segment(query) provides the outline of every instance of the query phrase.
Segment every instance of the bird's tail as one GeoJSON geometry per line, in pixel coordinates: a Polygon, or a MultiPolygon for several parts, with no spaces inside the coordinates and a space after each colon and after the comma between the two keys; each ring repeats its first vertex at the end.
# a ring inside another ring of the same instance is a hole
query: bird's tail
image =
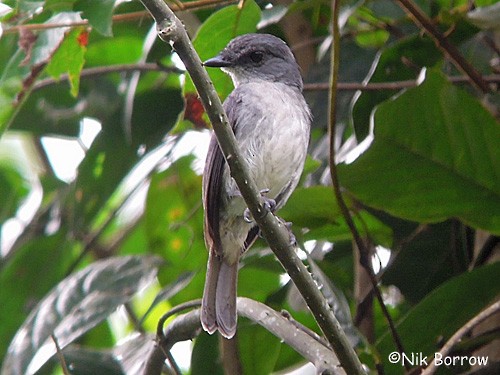
{"type": "Polygon", "coordinates": [[[211,334],[217,330],[226,338],[232,338],[236,332],[237,319],[236,308],[237,277],[238,271],[238,261],[233,264],[228,264],[221,256],[217,256],[214,251],[210,250],[205,284],[202,302],[201,317],[201,322],[204,330],[211,334]]]}

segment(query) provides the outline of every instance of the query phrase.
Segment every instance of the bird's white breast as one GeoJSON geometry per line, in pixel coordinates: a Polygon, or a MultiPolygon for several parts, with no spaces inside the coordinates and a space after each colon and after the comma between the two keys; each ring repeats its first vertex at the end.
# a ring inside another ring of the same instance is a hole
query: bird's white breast
{"type": "MultiPolygon", "coordinates": [[[[295,187],[302,171],[307,151],[309,135],[309,114],[302,95],[296,90],[286,85],[261,81],[261,82],[247,84],[246,91],[247,95],[243,96],[241,104],[244,109],[240,112],[236,134],[240,149],[249,165],[250,173],[260,190],[269,189],[268,198],[274,198],[290,183],[295,187]]],[[[229,191],[238,190],[232,179],[228,179],[229,191]]],[[[232,208],[239,210],[244,209],[246,205],[239,203],[232,208]]]]}

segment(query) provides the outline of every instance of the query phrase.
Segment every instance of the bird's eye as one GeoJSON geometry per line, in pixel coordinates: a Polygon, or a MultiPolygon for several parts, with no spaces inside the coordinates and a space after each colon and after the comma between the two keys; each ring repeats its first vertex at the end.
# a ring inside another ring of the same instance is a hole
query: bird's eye
{"type": "Polygon", "coordinates": [[[263,53],[258,51],[255,51],[250,54],[250,59],[255,63],[260,63],[262,61],[263,57],[263,53]]]}

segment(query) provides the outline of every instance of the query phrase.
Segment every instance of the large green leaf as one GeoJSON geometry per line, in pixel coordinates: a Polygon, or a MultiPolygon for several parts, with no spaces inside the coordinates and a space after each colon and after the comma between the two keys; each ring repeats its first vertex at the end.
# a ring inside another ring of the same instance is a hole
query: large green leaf
{"type": "MultiPolygon", "coordinates": [[[[420,36],[412,36],[398,41],[389,47],[381,51],[373,64],[373,69],[370,73],[370,83],[385,82],[415,79],[416,75],[415,67],[433,66],[441,57],[440,51],[436,47],[434,43],[428,38],[420,36]]],[[[369,127],[370,117],[374,107],[378,104],[390,98],[395,91],[385,90],[362,91],[356,98],[352,108],[352,119],[357,138],[361,140],[365,138],[369,131],[369,127]]]]}
{"type": "MultiPolygon", "coordinates": [[[[404,317],[398,323],[396,328],[404,346],[406,354],[419,353],[430,355],[439,350],[440,342],[449,338],[452,334],[469,320],[497,298],[500,291],[500,283],[491,281],[497,279],[500,272],[500,261],[491,265],[485,266],[463,274],[450,280],[431,293],[416,306],[404,317]]],[[[384,364],[384,374],[402,374],[404,369],[400,363],[396,364],[389,363],[388,354],[396,349],[388,331],[376,344],[384,364]]]]}
{"type": "MultiPolygon", "coordinates": [[[[200,176],[196,175],[191,167],[194,157],[190,155],[179,159],[163,172],[156,174],[152,177],[146,200],[145,221],[145,228],[149,250],[153,253],[160,255],[167,261],[167,266],[159,273],[159,279],[164,285],[174,282],[180,275],[190,271],[196,272],[192,282],[183,290],[180,301],[185,301],[191,298],[199,298],[202,292],[203,276],[198,270],[203,269],[208,255],[203,238],[202,219],[203,211],[201,205],[201,181],[200,176]]],[[[179,297],[174,299],[179,303],[179,297]]]]}
{"type": "MultiPolygon", "coordinates": [[[[78,169],[78,175],[75,188],[77,193],[78,199],[74,208],[75,214],[74,218],[76,224],[92,221],[97,213],[105,206],[105,202],[112,196],[123,179],[140,159],[137,150],[143,147],[147,152],[162,142],[164,136],[175,122],[182,105],[180,90],[159,87],[137,94],[133,104],[124,102],[117,92],[113,92],[113,87],[107,82],[95,82],[96,87],[104,86],[100,92],[102,96],[101,101],[108,104],[109,109],[103,108],[100,112],[102,119],[102,130],[95,140],[78,169]],[[132,117],[132,129],[131,140],[123,128],[122,116],[127,105],[133,105],[134,109],[132,117]]],[[[74,205],[74,200],[71,196],[69,205],[74,205]]]]}
{"type": "Polygon", "coordinates": [[[262,327],[254,325],[240,325],[238,332],[238,344],[240,352],[240,356],[244,374],[269,374],[273,372],[280,350],[281,344],[279,339],[262,327]]]}
{"type": "Polygon", "coordinates": [[[23,374],[27,372],[34,372],[50,359],[56,352],[51,335],[56,337],[59,345],[63,348],[105,319],[121,305],[131,299],[136,292],[153,280],[160,264],[159,258],[150,256],[131,256],[125,257],[110,258],[96,262],[59,283],[35,308],[18,331],[10,346],[2,368],[2,373],[15,374],[23,374]]]}
{"type": "Polygon", "coordinates": [[[0,224],[1,225],[8,219],[13,216],[14,216],[21,203],[25,198],[29,191],[29,182],[23,177],[18,169],[4,160],[0,160],[0,224]]]}
{"type": "MultiPolygon", "coordinates": [[[[65,34],[68,29],[64,27],[57,28],[48,28],[40,32],[33,45],[33,49],[31,55],[31,64],[34,66],[38,64],[43,64],[50,60],[53,54],[58,48],[61,42],[64,40],[65,34]]],[[[44,23],[49,24],[67,24],[82,20],[78,12],[61,12],[55,14],[44,23]]]]}
{"type": "Polygon", "coordinates": [[[79,10],[82,11],[82,17],[88,20],[91,26],[100,33],[108,37],[112,36],[112,19],[113,9],[115,4],[115,0],[102,0],[96,3],[95,1],[89,0],[78,0],[75,5],[75,10],[79,10]]]}
{"type": "MultiPolygon", "coordinates": [[[[12,43],[16,39],[8,38],[4,38],[8,41],[0,46],[0,51],[11,50],[5,57],[10,57],[5,67],[0,64],[0,134],[5,131],[13,120],[26,99],[29,95],[33,84],[42,71],[42,67],[48,62],[63,40],[65,35],[66,28],[49,28],[39,32],[36,36],[30,32],[23,33],[18,43],[23,47],[21,48],[12,43]]],[[[60,12],[45,21],[46,24],[61,23],[69,23],[80,20],[79,14],[72,12],[60,12]]]]}
{"type": "Polygon", "coordinates": [[[220,359],[219,347],[218,343],[219,337],[218,335],[209,335],[203,331],[197,338],[194,345],[191,358],[191,364],[190,373],[193,375],[203,375],[207,374],[220,375],[224,374],[219,357],[220,359]]]}
{"type": "MultiPolygon", "coordinates": [[[[340,210],[336,202],[332,188],[327,186],[313,186],[306,188],[300,188],[296,189],[283,209],[280,210],[278,214],[288,221],[292,222],[295,226],[309,228],[303,239],[326,239],[332,241],[348,240],[353,237],[345,221],[340,213],[340,210]]],[[[385,225],[375,217],[366,211],[360,209],[353,218],[356,224],[358,229],[362,235],[368,235],[375,240],[376,244],[381,244],[385,246],[391,246],[392,242],[392,232],[390,228],[385,225]]],[[[349,201],[349,205],[354,209],[349,201]]]]}
{"type": "Polygon", "coordinates": [[[369,149],[350,165],[339,165],[340,182],[365,204],[388,212],[399,217],[422,222],[439,222],[451,217],[457,217],[469,225],[500,234],[500,146],[500,125],[477,101],[464,91],[451,85],[438,73],[428,72],[426,81],[420,86],[406,92],[395,99],[381,104],[374,113],[374,140],[369,149]]]}
{"type": "Polygon", "coordinates": [[[0,363],[5,354],[9,343],[19,327],[28,315],[27,307],[36,303],[42,299],[48,291],[62,279],[76,256],[74,249],[77,245],[65,237],[65,233],[61,232],[53,235],[46,235],[28,240],[7,258],[2,258],[0,270],[0,321],[0,363]]]}
{"type": "MultiPolygon", "coordinates": [[[[96,374],[103,375],[137,375],[143,373],[150,356],[156,345],[154,334],[140,334],[134,333],[125,338],[111,350],[107,349],[103,349],[99,350],[87,348],[81,345],[76,344],[70,345],[64,349],[63,353],[66,363],[71,369],[71,375],[92,375],[96,374]]],[[[59,358],[53,358],[51,362],[59,362],[59,358]]]]}
{"type": "Polygon", "coordinates": [[[68,32],[58,49],[56,50],[46,68],[46,70],[50,75],[56,79],[59,79],[62,74],[67,73],[68,75],[71,88],[71,94],[76,97],[79,90],[80,78],[80,74],[84,64],[84,58],[87,44],[88,32],[83,28],[76,28],[68,32]]]}
{"type": "Polygon", "coordinates": [[[443,223],[428,225],[417,233],[408,243],[404,243],[402,249],[398,252],[382,275],[384,284],[397,286],[407,300],[413,303],[417,303],[436,287],[451,277],[456,276],[466,271],[468,265],[466,252],[462,243],[459,229],[461,225],[455,219],[443,223]]]}

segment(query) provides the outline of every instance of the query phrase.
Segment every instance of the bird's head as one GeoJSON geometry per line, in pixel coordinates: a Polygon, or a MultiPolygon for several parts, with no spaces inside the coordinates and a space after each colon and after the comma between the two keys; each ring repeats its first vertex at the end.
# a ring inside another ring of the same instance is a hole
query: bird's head
{"type": "Polygon", "coordinates": [[[269,34],[246,34],[235,38],[229,42],[227,46],[216,56],[205,61],[204,65],[208,67],[220,67],[224,72],[228,73],[231,77],[235,86],[246,83],[261,80],[273,82],[279,82],[302,89],[302,80],[299,67],[290,49],[282,39],[269,34]]]}

